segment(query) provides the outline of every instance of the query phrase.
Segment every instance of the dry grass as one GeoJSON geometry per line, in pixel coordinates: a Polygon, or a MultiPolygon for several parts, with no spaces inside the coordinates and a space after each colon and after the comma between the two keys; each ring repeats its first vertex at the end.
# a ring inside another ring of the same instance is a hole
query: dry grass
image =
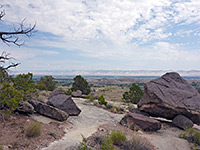
{"type": "Polygon", "coordinates": [[[30,124],[27,129],[26,132],[26,136],[29,137],[35,137],[39,136],[41,132],[42,124],[40,122],[36,122],[31,124],[30,124]]]}

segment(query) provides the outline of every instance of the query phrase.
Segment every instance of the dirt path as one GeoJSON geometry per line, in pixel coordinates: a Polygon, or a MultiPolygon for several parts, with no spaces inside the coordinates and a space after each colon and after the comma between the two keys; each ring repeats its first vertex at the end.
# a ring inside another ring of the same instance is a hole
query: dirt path
{"type": "Polygon", "coordinates": [[[90,136],[92,133],[96,132],[97,129],[100,124],[110,123],[115,124],[119,122],[124,115],[122,114],[116,114],[112,113],[100,108],[94,106],[90,104],[86,104],[83,99],[74,99],[76,103],[78,106],[82,111],[79,116],[75,116],[69,117],[67,121],[70,122],[71,126],[71,129],[70,127],[66,128],[66,132],[67,132],[64,137],[60,140],[52,143],[46,148],[42,149],[45,150],[69,150],[71,146],[74,146],[83,140],[81,134],[85,136],[86,137],[90,136]]]}

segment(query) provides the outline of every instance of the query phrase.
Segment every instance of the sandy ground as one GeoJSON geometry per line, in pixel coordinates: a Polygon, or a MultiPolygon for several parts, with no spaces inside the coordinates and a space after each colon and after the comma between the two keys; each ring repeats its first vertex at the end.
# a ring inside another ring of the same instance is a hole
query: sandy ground
{"type": "Polygon", "coordinates": [[[189,144],[186,140],[179,138],[178,139],[178,135],[182,132],[181,130],[174,127],[166,127],[168,128],[163,128],[155,133],[141,133],[141,137],[145,137],[153,146],[154,144],[155,149],[158,150],[190,150],[190,148],[189,144]]]}
{"type": "MultiPolygon", "coordinates": [[[[82,111],[80,115],[79,116],[75,116],[69,117],[70,118],[66,121],[66,125],[65,129],[66,133],[65,135],[61,140],[53,142],[47,147],[42,149],[43,150],[71,150],[71,146],[72,147],[78,144],[82,141],[82,136],[80,135],[84,135],[84,137],[88,137],[97,131],[99,125],[106,124],[112,124],[114,125],[118,123],[124,115],[122,114],[115,114],[107,111],[101,108],[96,107],[90,104],[85,103],[83,99],[76,99],[78,98],[74,99],[74,100],[78,106],[82,111]]],[[[164,125],[164,123],[162,129],[156,132],[151,133],[145,132],[140,132],[141,136],[146,138],[157,150],[190,150],[189,144],[186,140],[178,138],[178,136],[182,131],[172,126],[164,125]]],[[[42,120],[47,123],[51,120],[42,120]]]]}

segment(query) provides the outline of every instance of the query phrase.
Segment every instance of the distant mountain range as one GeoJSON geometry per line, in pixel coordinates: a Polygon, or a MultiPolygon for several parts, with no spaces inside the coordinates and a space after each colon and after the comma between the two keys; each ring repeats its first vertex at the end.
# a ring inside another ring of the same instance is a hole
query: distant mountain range
{"type": "Polygon", "coordinates": [[[89,75],[94,76],[160,76],[166,73],[167,72],[177,72],[182,76],[200,76],[200,70],[191,70],[187,71],[181,70],[176,71],[172,70],[64,70],[66,71],[62,70],[37,70],[39,71],[34,70],[35,71],[14,71],[11,73],[15,74],[19,74],[24,73],[31,72],[35,75],[81,75],[85,76],[89,75]]]}

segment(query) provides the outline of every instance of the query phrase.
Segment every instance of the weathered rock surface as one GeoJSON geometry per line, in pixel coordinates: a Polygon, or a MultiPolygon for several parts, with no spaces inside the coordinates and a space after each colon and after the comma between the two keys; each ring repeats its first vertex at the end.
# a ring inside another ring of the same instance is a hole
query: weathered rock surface
{"type": "Polygon", "coordinates": [[[78,90],[71,93],[73,94],[70,94],[74,97],[81,97],[82,93],[82,91],[78,90]]]}
{"type": "Polygon", "coordinates": [[[65,94],[64,91],[61,90],[57,88],[55,89],[51,92],[51,93],[48,98],[49,99],[54,96],[61,94],[65,94]]]}
{"type": "Polygon", "coordinates": [[[149,114],[145,112],[142,112],[140,109],[136,108],[132,107],[134,108],[130,108],[129,111],[132,113],[140,114],[145,116],[149,117],[149,114]]]}
{"type": "Polygon", "coordinates": [[[172,121],[173,124],[180,128],[184,129],[188,127],[193,127],[193,125],[194,125],[192,121],[186,117],[182,115],[179,115],[175,117],[172,121]]]}
{"type": "Polygon", "coordinates": [[[53,90],[53,94],[51,94],[48,100],[47,104],[55,107],[60,109],[64,111],[71,116],[75,116],[79,115],[81,111],[74,102],[71,97],[72,96],[67,96],[66,93],[65,95],[63,91],[63,94],[61,90],[60,93],[57,89],[55,92],[53,90]]]}
{"type": "Polygon", "coordinates": [[[134,113],[129,113],[127,114],[121,119],[120,124],[124,125],[124,126],[133,130],[135,130],[135,127],[138,127],[145,131],[156,131],[160,129],[161,129],[161,123],[158,121],[143,115],[134,113]]]}
{"type": "Polygon", "coordinates": [[[28,101],[32,104],[36,112],[37,112],[42,115],[44,115],[51,118],[55,119],[59,121],[63,121],[68,120],[66,119],[70,116],[67,113],[57,108],[53,107],[41,102],[34,100],[32,100],[28,101]]]}
{"type": "Polygon", "coordinates": [[[189,118],[195,123],[200,124],[200,94],[185,80],[177,73],[173,72],[169,73],[167,73],[160,78],[153,80],[149,82],[145,85],[144,94],[142,98],[138,104],[139,109],[146,112],[152,116],[168,118],[166,119],[172,119],[178,115],[181,114],[189,118]]]}
{"type": "Polygon", "coordinates": [[[16,107],[16,111],[23,112],[23,113],[27,113],[31,114],[34,113],[34,107],[28,102],[20,102],[17,108],[16,107]]]}

